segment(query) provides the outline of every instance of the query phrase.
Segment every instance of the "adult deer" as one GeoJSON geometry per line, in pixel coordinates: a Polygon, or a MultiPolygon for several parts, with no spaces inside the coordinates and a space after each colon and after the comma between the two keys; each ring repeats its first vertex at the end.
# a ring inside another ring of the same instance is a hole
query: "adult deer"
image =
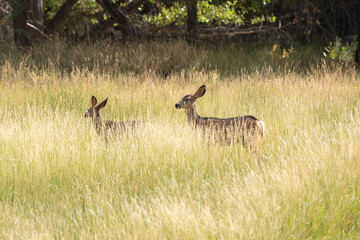
{"type": "Polygon", "coordinates": [[[187,116],[188,122],[196,127],[216,134],[217,138],[224,140],[240,140],[244,145],[248,146],[252,149],[256,150],[258,146],[260,139],[264,136],[265,126],[264,122],[260,121],[254,117],[250,115],[236,117],[230,118],[224,118],[202,117],[197,114],[195,103],[197,99],[201,97],[205,94],[206,90],[206,86],[202,85],[193,95],[184,95],[178,103],[174,104],[177,109],[185,109],[186,114],[187,116]]]}
{"type": "Polygon", "coordinates": [[[141,121],[133,120],[118,122],[106,120],[102,120],[101,116],[100,115],[100,109],[104,108],[106,106],[108,98],[107,98],[102,102],[98,105],[96,107],[97,101],[96,96],[92,96],[91,101],[91,105],[92,105],[85,114],[85,117],[91,117],[93,122],[95,126],[96,131],[98,135],[105,133],[105,139],[108,140],[108,135],[109,133],[114,134],[125,131],[132,130],[140,126],[150,125],[151,124],[147,123],[141,121]]]}

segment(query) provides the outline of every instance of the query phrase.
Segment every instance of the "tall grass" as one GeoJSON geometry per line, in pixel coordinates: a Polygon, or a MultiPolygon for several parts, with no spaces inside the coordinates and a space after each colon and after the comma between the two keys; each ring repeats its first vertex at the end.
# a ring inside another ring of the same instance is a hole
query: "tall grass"
{"type": "Polygon", "coordinates": [[[312,66],[317,66],[320,62],[324,49],[314,44],[309,45],[305,47],[300,44],[271,44],[264,42],[258,42],[254,43],[244,42],[225,44],[219,47],[212,45],[189,46],[185,41],[166,42],[131,43],[124,45],[107,45],[97,44],[76,46],[57,42],[36,46],[25,54],[12,46],[6,45],[0,46],[1,57],[0,65],[9,64],[13,66],[22,66],[33,71],[45,70],[52,68],[61,74],[73,72],[74,70],[81,69],[89,71],[93,74],[99,72],[106,75],[118,76],[131,74],[140,75],[147,73],[165,77],[174,74],[180,74],[188,69],[203,70],[207,71],[216,70],[222,75],[240,74],[244,71],[250,73],[269,68],[276,72],[290,71],[305,72],[312,66]]]}
{"type": "MultiPolygon", "coordinates": [[[[110,61],[91,68],[77,68],[76,54],[86,50],[85,46],[68,55],[67,62],[74,62],[71,72],[66,74],[59,69],[61,58],[52,66],[44,61],[43,68],[37,65],[41,57],[32,65],[28,56],[4,60],[1,66],[0,105],[0,238],[59,238],[72,239],[76,238],[195,239],[215,238],[230,239],[360,238],[360,180],[359,176],[360,98],[359,76],[350,68],[328,68],[326,62],[305,74],[289,70],[275,71],[273,67],[253,67],[252,72],[240,71],[236,74],[221,75],[218,69],[202,69],[190,66],[172,74],[165,79],[150,72],[131,74],[112,69],[110,61]],[[201,134],[187,124],[184,112],[175,109],[174,105],[183,95],[194,92],[202,84],[207,84],[207,93],[196,102],[199,114],[205,116],[230,117],[239,115],[252,114],[266,123],[266,135],[261,144],[261,156],[252,154],[239,144],[225,145],[205,141],[201,134]],[[93,124],[82,116],[89,107],[92,94],[100,101],[109,96],[108,105],[102,111],[102,118],[114,120],[139,119],[152,123],[153,128],[121,136],[107,144],[96,134],[93,124]]],[[[223,65],[231,68],[232,52],[227,52],[229,62],[223,65]]],[[[105,54],[98,61],[105,61],[107,54],[93,51],[85,54],[105,54]]],[[[148,53],[133,57],[147,59],[148,53]]],[[[57,52],[50,50],[48,54],[63,54],[62,50],[57,52]]],[[[120,61],[136,61],[130,56],[120,61]]],[[[155,64],[162,59],[160,52],[155,64]]]]}

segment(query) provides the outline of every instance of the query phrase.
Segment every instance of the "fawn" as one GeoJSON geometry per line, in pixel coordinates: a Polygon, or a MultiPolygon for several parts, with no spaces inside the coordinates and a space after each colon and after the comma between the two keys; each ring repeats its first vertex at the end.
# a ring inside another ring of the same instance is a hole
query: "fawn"
{"type": "Polygon", "coordinates": [[[193,125],[197,128],[201,128],[205,131],[212,131],[221,140],[241,140],[244,146],[248,146],[256,151],[260,139],[264,136],[265,126],[264,122],[260,121],[254,117],[250,115],[236,117],[230,118],[224,118],[202,117],[197,114],[195,103],[196,100],[204,95],[206,91],[206,86],[202,85],[196,92],[194,95],[185,95],[178,103],[174,104],[177,109],[185,109],[187,117],[189,123],[193,125]]]}
{"type": "Polygon", "coordinates": [[[91,101],[92,106],[91,106],[85,114],[85,117],[91,117],[93,122],[94,123],[97,134],[100,135],[105,132],[105,137],[107,141],[108,139],[108,134],[111,133],[113,134],[122,131],[132,130],[140,126],[146,125],[149,124],[141,121],[134,120],[118,122],[106,120],[106,121],[102,120],[100,114],[100,109],[104,108],[106,105],[108,98],[107,98],[102,102],[98,105],[96,107],[97,101],[96,96],[92,96],[91,101]]]}

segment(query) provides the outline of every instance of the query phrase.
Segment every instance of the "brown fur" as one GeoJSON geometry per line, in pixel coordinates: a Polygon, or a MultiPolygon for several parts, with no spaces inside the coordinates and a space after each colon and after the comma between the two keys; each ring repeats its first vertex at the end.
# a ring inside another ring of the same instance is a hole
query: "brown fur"
{"type": "Polygon", "coordinates": [[[139,126],[143,126],[147,124],[147,123],[141,121],[133,120],[118,122],[106,120],[105,121],[101,119],[100,113],[100,109],[102,109],[106,104],[108,99],[106,99],[101,103],[97,106],[96,107],[97,101],[96,96],[92,96],[92,97],[91,101],[92,105],[85,114],[85,117],[91,117],[93,122],[94,123],[97,134],[100,135],[105,134],[105,137],[107,141],[108,139],[108,135],[111,134],[117,134],[123,132],[127,132],[135,129],[139,127],[139,126]]]}
{"type": "Polygon", "coordinates": [[[260,140],[264,134],[264,123],[260,121],[254,117],[250,115],[243,116],[231,118],[222,118],[202,117],[197,114],[195,103],[196,99],[204,95],[206,91],[206,86],[202,85],[197,91],[194,95],[186,95],[174,106],[178,109],[185,109],[187,117],[189,123],[194,125],[196,128],[200,128],[205,131],[209,131],[212,133],[216,133],[218,139],[226,141],[229,140],[233,140],[242,141],[244,145],[246,145],[253,149],[257,149],[260,140]]]}

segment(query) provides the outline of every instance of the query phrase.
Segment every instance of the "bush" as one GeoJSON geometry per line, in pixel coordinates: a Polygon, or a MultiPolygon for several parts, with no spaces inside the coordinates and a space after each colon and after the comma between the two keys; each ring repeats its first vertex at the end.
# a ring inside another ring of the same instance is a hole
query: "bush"
{"type": "Polygon", "coordinates": [[[350,63],[354,61],[354,58],[356,50],[356,46],[357,44],[355,38],[351,43],[347,42],[344,43],[341,38],[337,37],[334,43],[330,42],[329,46],[326,48],[326,52],[323,52],[325,56],[330,58],[333,60],[341,62],[350,63]]]}

